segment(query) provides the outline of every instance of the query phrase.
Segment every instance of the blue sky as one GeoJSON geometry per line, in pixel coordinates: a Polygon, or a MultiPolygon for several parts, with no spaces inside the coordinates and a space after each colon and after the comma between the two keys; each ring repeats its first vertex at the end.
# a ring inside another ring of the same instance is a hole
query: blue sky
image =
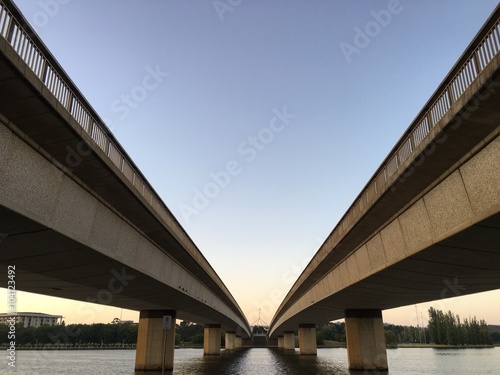
{"type": "MultiPolygon", "coordinates": [[[[274,1],[224,0],[220,1],[160,0],[138,1],[14,0],[50,50],[103,119],[227,285],[252,323],[261,307],[264,320],[270,321],[284,295],[406,128],[415,117],[498,3],[488,0],[396,1],[274,1]]],[[[476,315],[498,325],[499,291],[446,302],[446,307],[464,316],[476,315]]],[[[19,301],[24,310],[52,310],[43,312],[59,313],[49,298],[27,295],[19,301]]],[[[415,306],[386,312],[385,319],[395,323],[414,324],[415,306]]],[[[58,302],[68,322],[81,321],[76,302],[58,302]]],[[[119,313],[119,309],[98,307],[94,321],[109,321],[119,313]]],[[[126,317],[137,320],[137,313],[125,312],[126,317]]],[[[425,313],[427,304],[419,307],[425,313]]]]}

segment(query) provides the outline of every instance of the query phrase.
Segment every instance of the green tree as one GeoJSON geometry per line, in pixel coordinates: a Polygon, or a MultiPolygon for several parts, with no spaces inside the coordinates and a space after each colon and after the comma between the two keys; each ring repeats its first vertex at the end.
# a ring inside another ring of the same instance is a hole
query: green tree
{"type": "Polygon", "coordinates": [[[397,348],[398,340],[396,334],[391,330],[387,330],[385,331],[386,347],[389,348],[397,348]]]}
{"type": "Polygon", "coordinates": [[[491,345],[493,341],[490,330],[484,320],[478,321],[476,317],[468,319],[464,319],[463,323],[458,315],[454,315],[450,310],[445,314],[441,311],[431,307],[429,310],[429,324],[428,326],[430,341],[436,344],[457,345],[491,345]]]}
{"type": "Polygon", "coordinates": [[[319,331],[317,331],[316,334],[316,341],[317,345],[322,345],[324,344],[324,340],[323,333],[319,331]]]}

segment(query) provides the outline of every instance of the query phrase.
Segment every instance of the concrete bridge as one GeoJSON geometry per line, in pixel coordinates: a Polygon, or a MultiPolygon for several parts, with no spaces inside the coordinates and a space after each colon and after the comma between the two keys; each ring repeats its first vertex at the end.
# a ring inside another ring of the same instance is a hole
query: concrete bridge
{"type": "MultiPolygon", "coordinates": [[[[20,290],[132,309],[141,311],[136,366],[140,371],[173,367],[174,328],[164,329],[177,318],[205,324],[205,354],[220,354],[220,332],[226,331],[226,349],[236,349],[251,333],[249,324],[230,292],[127,154],[10,0],[0,0],[0,261],[4,280],[8,265],[16,265],[16,281],[20,290]]],[[[286,349],[294,348],[294,333],[298,331],[301,354],[316,354],[315,325],[345,316],[350,367],[354,369],[387,369],[381,310],[403,305],[495,289],[500,286],[500,191],[499,88],[500,11],[498,7],[315,255],[283,301],[271,323],[268,335],[286,349]]]]}
{"type": "Polygon", "coordinates": [[[489,19],[361,192],[292,287],[277,311],[270,325],[269,336],[278,339],[278,345],[287,349],[294,349],[294,335],[298,331],[301,354],[316,354],[315,325],[345,317],[350,369],[388,369],[381,310],[422,302],[497,289],[500,285],[500,142],[498,137],[500,120],[500,28],[499,24],[500,6],[489,19]]]}
{"type": "Polygon", "coordinates": [[[0,5],[0,252],[1,273],[6,281],[7,265],[15,265],[17,288],[24,291],[115,306],[140,311],[136,369],[143,370],[173,368],[175,318],[205,324],[205,354],[220,354],[221,330],[226,332],[226,349],[241,347],[241,340],[251,335],[250,327],[242,311],[222,281],[124,150],[38,37],[12,2],[1,0],[0,5]]]}

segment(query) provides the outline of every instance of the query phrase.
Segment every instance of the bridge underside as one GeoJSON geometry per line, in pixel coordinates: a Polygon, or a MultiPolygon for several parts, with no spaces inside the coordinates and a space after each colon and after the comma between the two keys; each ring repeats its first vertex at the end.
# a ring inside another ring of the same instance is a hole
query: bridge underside
{"type": "MultiPolygon", "coordinates": [[[[207,308],[206,304],[196,301],[181,290],[173,288],[96,251],[51,229],[37,223],[7,208],[0,205],[0,239],[1,243],[0,262],[1,266],[0,275],[6,280],[7,265],[16,265],[16,287],[23,291],[87,302],[92,302],[134,310],[178,310],[177,318],[202,324],[221,323],[221,315],[214,310],[207,308]]],[[[92,309],[83,305],[79,310],[83,318],[87,317],[92,318],[92,309]]],[[[223,324],[223,329],[234,330],[234,323],[227,319],[223,324]]]]}
{"type": "Polygon", "coordinates": [[[429,301],[498,289],[500,282],[500,247],[498,241],[500,237],[500,214],[497,213],[449,238],[433,245],[424,250],[326,298],[297,314],[273,332],[273,336],[283,334],[284,331],[296,329],[301,322],[327,322],[344,317],[346,309],[378,309],[382,310],[429,301]]]}

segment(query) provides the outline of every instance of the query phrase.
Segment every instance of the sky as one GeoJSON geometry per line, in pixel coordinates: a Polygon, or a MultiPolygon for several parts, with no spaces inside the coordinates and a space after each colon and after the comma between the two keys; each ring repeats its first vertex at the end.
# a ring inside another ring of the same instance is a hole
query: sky
{"type": "MultiPolygon", "coordinates": [[[[51,52],[105,122],[210,263],[236,299],[251,324],[261,315],[268,324],[288,290],[416,115],[430,97],[494,9],[498,1],[482,0],[283,1],[245,0],[200,1],[186,0],[85,0],[14,0],[51,52]]],[[[385,322],[408,325],[426,324],[429,305],[467,317],[475,315],[491,324],[500,324],[500,291],[496,291],[384,311],[385,322]]],[[[138,321],[138,312],[18,292],[18,311],[36,311],[64,315],[66,323],[110,322],[115,316],[138,321]]]]}

